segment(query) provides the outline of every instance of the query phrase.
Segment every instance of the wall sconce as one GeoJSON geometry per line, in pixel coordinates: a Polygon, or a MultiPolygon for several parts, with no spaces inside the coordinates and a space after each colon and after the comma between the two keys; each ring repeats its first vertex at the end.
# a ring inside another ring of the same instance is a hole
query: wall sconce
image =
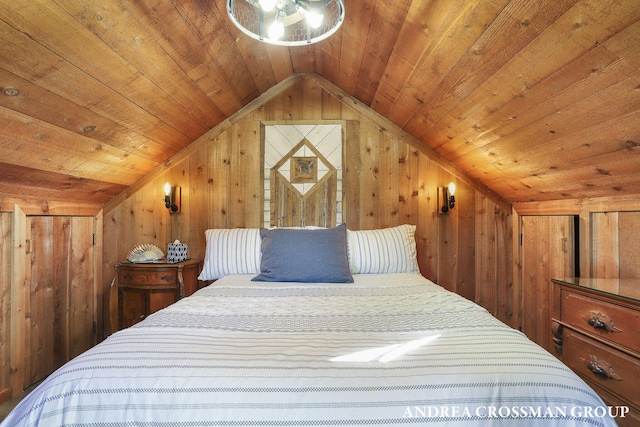
{"type": "Polygon", "coordinates": [[[166,208],[170,210],[170,214],[180,213],[181,209],[181,187],[173,187],[167,182],[164,187],[165,198],[164,199],[166,208]]]}
{"type": "Polygon", "coordinates": [[[456,186],[454,182],[450,182],[447,187],[441,187],[440,190],[442,194],[441,212],[444,214],[447,214],[449,210],[455,207],[455,196],[456,186]]]}

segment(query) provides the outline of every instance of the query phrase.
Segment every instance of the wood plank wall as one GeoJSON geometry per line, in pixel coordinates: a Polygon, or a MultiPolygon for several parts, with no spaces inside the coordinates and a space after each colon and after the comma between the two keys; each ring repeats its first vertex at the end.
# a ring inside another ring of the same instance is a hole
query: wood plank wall
{"type": "Polygon", "coordinates": [[[2,261],[2,268],[0,268],[0,403],[7,400],[10,396],[10,351],[9,347],[10,337],[11,301],[11,263],[12,235],[11,230],[12,214],[7,212],[0,212],[0,258],[2,261]]]}
{"type": "Polygon", "coordinates": [[[586,269],[584,276],[607,278],[640,279],[640,219],[640,211],[615,212],[595,212],[590,214],[590,231],[587,235],[591,248],[591,257],[584,264],[586,269]]]}
{"type": "Polygon", "coordinates": [[[319,77],[304,76],[282,84],[265,100],[253,104],[226,123],[214,129],[193,143],[185,154],[176,156],[164,167],[104,207],[104,279],[106,287],[114,276],[113,265],[125,258],[130,249],[141,243],[153,243],[166,250],[166,244],[176,239],[189,244],[190,257],[203,257],[205,247],[204,230],[211,228],[260,227],[263,220],[261,140],[262,123],[318,123],[324,120],[344,122],[346,139],[343,190],[344,219],[350,229],[374,229],[409,223],[418,225],[416,236],[420,269],[423,275],[479,303],[507,323],[513,322],[511,206],[486,192],[436,155],[419,147],[408,135],[319,77]],[[456,208],[448,215],[438,215],[436,189],[451,181],[458,183],[456,208]],[[165,181],[182,187],[182,213],[170,216],[164,206],[162,188],[165,181]]]}

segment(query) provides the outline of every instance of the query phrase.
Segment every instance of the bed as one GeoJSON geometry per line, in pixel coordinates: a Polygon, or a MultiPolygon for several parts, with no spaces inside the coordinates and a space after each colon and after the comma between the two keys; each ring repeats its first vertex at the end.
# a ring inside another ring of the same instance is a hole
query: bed
{"type": "Polygon", "coordinates": [[[412,226],[392,229],[399,234],[400,245],[390,237],[391,229],[366,233],[338,232],[345,235],[345,249],[337,255],[347,258],[347,267],[337,262],[345,281],[325,271],[336,266],[323,259],[324,251],[336,252],[333,243],[324,246],[295,231],[296,253],[281,263],[287,245],[279,241],[275,248],[264,247],[267,237],[254,231],[221,231],[207,234],[207,253],[202,278],[218,276],[216,282],[129,328],[116,333],[54,372],[16,407],[1,426],[395,426],[411,424],[438,426],[612,426],[617,424],[598,395],[560,361],[518,332],[495,319],[483,308],[431,282],[418,274],[412,226]],[[320,267],[300,262],[299,246],[309,246],[320,267]],[[296,275],[304,268],[303,282],[282,269],[282,264],[296,275]],[[323,282],[307,274],[325,275],[323,282]]]}

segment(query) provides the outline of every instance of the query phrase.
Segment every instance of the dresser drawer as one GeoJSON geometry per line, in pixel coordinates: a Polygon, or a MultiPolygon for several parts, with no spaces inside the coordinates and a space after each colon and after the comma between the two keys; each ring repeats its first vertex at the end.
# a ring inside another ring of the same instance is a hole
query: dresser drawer
{"type": "Polygon", "coordinates": [[[583,376],[615,394],[623,396],[635,405],[640,405],[640,393],[637,392],[637,388],[640,383],[640,365],[636,359],[626,354],[611,348],[599,342],[573,331],[565,330],[563,341],[563,362],[573,370],[583,376]]]}
{"type": "Polygon", "coordinates": [[[138,288],[151,287],[155,288],[162,287],[177,287],[176,272],[174,270],[144,269],[139,270],[133,269],[122,269],[119,273],[118,282],[119,286],[134,285],[138,288]]]}
{"type": "Polygon", "coordinates": [[[561,320],[572,326],[624,346],[632,350],[640,352],[640,312],[633,309],[569,291],[563,289],[561,307],[561,320]]]}

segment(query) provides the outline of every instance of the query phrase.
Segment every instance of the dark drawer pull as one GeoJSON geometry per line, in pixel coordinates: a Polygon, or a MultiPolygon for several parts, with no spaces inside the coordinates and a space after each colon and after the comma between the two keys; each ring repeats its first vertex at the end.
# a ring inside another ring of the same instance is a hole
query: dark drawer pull
{"type": "Polygon", "coordinates": [[[172,281],[174,280],[174,276],[172,275],[165,275],[160,277],[162,278],[160,279],[167,281],[172,281]]]}
{"type": "Polygon", "coordinates": [[[123,277],[124,279],[128,280],[132,280],[133,278],[133,276],[131,274],[125,273],[124,272],[123,277]]]}
{"type": "Polygon", "coordinates": [[[607,362],[596,357],[592,355],[590,357],[590,361],[587,365],[588,369],[596,376],[605,379],[611,379],[619,381],[623,380],[614,372],[614,371],[612,366],[607,362]]]}
{"type": "Polygon", "coordinates": [[[611,332],[621,332],[621,330],[616,327],[612,319],[608,316],[604,314],[597,312],[589,312],[585,317],[588,324],[595,329],[605,330],[611,332]]]}
{"type": "Polygon", "coordinates": [[[588,324],[594,328],[597,329],[607,329],[606,324],[605,322],[596,316],[594,316],[588,320],[588,324]]]}

